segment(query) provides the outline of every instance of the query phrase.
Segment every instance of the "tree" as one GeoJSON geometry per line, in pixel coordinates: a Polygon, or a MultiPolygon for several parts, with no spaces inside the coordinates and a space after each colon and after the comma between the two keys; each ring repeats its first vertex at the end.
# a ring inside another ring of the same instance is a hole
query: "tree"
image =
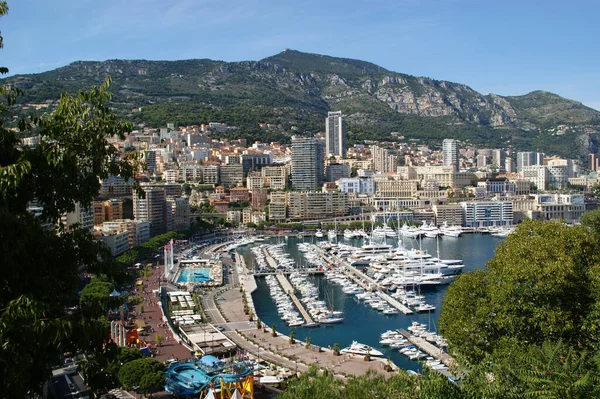
{"type": "Polygon", "coordinates": [[[294,344],[295,342],[295,332],[293,331],[291,331],[289,337],[289,342],[290,344],[294,344]]]}
{"type": "Polygon", "coordinates": [[[155,340],[156,338],[156,344],[159,348],[161,346],[163,338],[159,333],[156,333],[155,340]]]}
{"type": "Polygon", "coordinates": [[[310,347],[312,343],[312,339],[310,337],[306,337],[305,342],[305,346],[306,348],[310,348],[310,347]]]}
{"type": "MultiPolygon", "coordinates": [[[[107,103],[110,98],[109,80],[102,85],[73,95],[62,95],[55,112],[18,121],[18,133],[8,125],[13,119],[9,107],[14,104],[18,89],[0,86],[0,221],[0,263],[7,272],[0,277],[0,359],[0,373],[4,382],[0,397],[27,397],[42,393],[42,385],[51,375],[50,365],[57,363],[64,352],[94,354],[103,351],[108,335],[105,310],[95,306],[76,308],[79,302],[77,293],[80,288],[80,269],[96,276],[104,275],[107,280],[119,284],[125,282],[125,274],[111,258],[110,252],[87,231],[76,226],[67,229],[60,217],[76,209],[76,204],[88,206],[100,190],[100,179],[113,175],[120,175],[127,179],[135,173],[137,154],[131,153],[121,156],[116,148],[106,141],[111,137],[124,138],[131,129],[131,124],[118,121],[107,103]],[[22,146],[19,136],[40,136],[39,144],[33,147],[22,146]],[[27,210],[32,201],[42,206],[39,218],[27,210]]],[[[8,7],[3,0],[0,4],[0,15],[6,14],[8,7]]],[[[8,68],[0,68],[0,73],[8,73],[8,68]]]]}
{"type": "Polygon", "coordinates": [[[142,358],[126,363],[120,370],[118,375],[121,383],[127,390],[134,390],[145,395],[158,390],[163,386],[165,381],[164,370],[164,365],[156,359],[148,358],[142,358]]]}
{"type": "Polygon", "coordinates": [[[468,273],[458,278],[449,288],[445,298],[439,322],[441,331],[454,350],[471,362],[476,362],[484,358],[485,354],[500,355],[519,345],[541,344],[545,341],[561,340],[567,345],[573,347],[590,347],[596,340],[600,319],[599,299],[600,259],[596,237],[585,226],[569,227],[557,222],[526,221],[497,248],[495,257],[487,263],[487,270],[468,273]]]}

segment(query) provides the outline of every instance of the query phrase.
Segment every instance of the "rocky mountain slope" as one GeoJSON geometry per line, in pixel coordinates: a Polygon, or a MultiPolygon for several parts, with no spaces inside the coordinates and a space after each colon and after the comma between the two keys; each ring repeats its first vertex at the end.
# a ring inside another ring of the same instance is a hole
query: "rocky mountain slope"
{"type": "Polygon", "coordinates": [[[25,90],[22,104],[37,104],[57,99],[61,91],[71,92],[100,83],[108,74],[113,78],[114,106],[122,113],[136,122],[158,127],[170,122],[185,124],[219,121],[241,126],[238,134],[251,139],[284,139],[291,134],[323,130],[323,118],[328,110],[342,110],[347,117],[352,140],[387,138],[394,131],[396,136],[432,140],[454,137],[473,144],[492,146],[513,146],[519,149],[536,149],[571,156],[582,156],[596,149],[596,137],[600,131],[600,113],[579,103],[548,92],[536,91],[523,96],[504,97],[492,94],[482,95],[466,85],[392,72],[368,62],[285,50],[281,53],[256,62],[224,62],[205,59],[174,61],[114,60],[102,62],[78,62],[44,73],[11,77],[4,80],[25,90]],[[259,127],[259,123],[269,123],[269,130],[259,127]]]}

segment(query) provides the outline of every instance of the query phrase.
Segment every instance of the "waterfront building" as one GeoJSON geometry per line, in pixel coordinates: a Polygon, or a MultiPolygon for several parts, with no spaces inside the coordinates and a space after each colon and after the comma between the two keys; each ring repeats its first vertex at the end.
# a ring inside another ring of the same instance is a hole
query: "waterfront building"
{"type": "Polygon", "coordinates": [[[475,227],[504,226],[513,224],[513,205],[512,201],[473,201],[469,202],[460,202],[460,205],[463,209],[463,214],[464,226],[469,227],[475,227]]]}
{"type": "Polygon", "coordinates": [[[347,215],[349,207],[347,194],[342,192],[287,192],[288,218],[293,221],[314,220],[347,215]]]}
{"type": "Polygon", "coordinates": [[[345,125],[341,110],[336,112],[329,112],[325,122],[326,122],[326,148],[325,152],[327,156],[335,156],[345,158],[346,156],[346,132],[345,125]]]}
{"type": "Polygon", "coordinates": [[[294,136],[292,139],[292,185],[295,190],[315,190],[320,188],[323,182],[324,174],[324,166],[323,147],[320,141],[315,138],[300,137],[294,136]]]}
{"type": "Polygon", "coordinates": [[[443,166],[452,166],[453,170],[458,172],[460,170],[459,157],[459,153],[458,142],[453,139],[443,139],[443,147],[442,151],[443,159],[443,166]]]}
{"type": "Polygon", "coordinates": [[[456,204],[449,204],[447,205],[432,205],[432,211],[434,212],[437,226],[441,226],[445,223],[449,226],[463,226],[463,209],[460,205],[456,204]]]}

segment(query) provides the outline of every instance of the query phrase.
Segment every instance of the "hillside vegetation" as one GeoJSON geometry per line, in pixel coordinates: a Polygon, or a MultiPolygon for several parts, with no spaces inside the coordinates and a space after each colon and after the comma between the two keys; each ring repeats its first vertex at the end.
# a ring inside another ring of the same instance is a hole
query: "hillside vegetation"
{"type": "Polygon", "coordinates": [[[323,130],[325,114],[330,110],[341,110],[346,114],[351,143],[366,139],[387,139],[393,131],[406,139],[415,138],[436,142],[449,136],[476,145],[538,150],[575,157],[596,151],[596,138],[600,129],[600,113],[579,103],[548,92],[537,91],[521,96],[502,97],[494,94],[482,95],[466,85],[392,72],[369,62],[286,50],[278,54],[259,61],[226,62],[203,59],[174,61],[110,60],[102,62],[78,62],[44,73],[9,77],[5,82],[26,90],[20,104],[24,106],[57,100],[61,91],[69,92],[99,84],[109,75],[113,78],[113,105],[116,111],[136,123],[160,128],[167,123],[190,124],[218,121],[238,126],[237,136],[252,140],[277,138],[286,141],[292,135],[323,130]],[[270,123],[269,131],[259,128],[260,123],[270,123]]]}

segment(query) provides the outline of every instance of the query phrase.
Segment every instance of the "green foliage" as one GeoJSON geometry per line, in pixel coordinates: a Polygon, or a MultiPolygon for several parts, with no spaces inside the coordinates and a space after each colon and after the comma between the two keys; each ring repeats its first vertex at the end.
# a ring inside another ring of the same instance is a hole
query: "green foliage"
{"type": "Polygon", "coordinates": [[[570,227],[553,222],[526,221],[497,248],[496,256],[487,263],[487,270],[468,273],[460,277],[448,288],[439,322],[441,331],[455,351],[471,362],[478,362],[488,354],[499,356],[515,345],[540,345],[545,341],[562,340],[566,345],[574,347],[590,347],[594,344],[600,320],[599,300],[600,255],[597,250],[598,242],[586,227],[570,227]]]}
{"type": "Polygon", "coordinates": [[[164,372],[164,365],[157,360],[150,358],[142,358],[125,363],[118,373],[119,380],[126,389],[130,390],[134,390],[145,395],[159,390],[164,384],[165,379],[164,372]]]}

